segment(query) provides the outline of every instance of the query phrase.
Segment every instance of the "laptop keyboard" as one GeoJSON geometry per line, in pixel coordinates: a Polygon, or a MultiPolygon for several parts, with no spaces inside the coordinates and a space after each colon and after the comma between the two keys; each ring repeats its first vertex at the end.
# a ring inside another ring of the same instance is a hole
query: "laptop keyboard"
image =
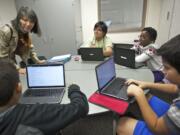
{"type": "Polygon", "coordinates": [[[58,88],[59,89],[32,89],[34,90],[29,89],[25,92],[24,96],[27,97],[35,97],[48,96],[52,96],[57,97],[61,96],[63,92],[63,87],[62,89],[58,88]]]}
{"type": "Polygon", "coordinates": [[[122,89],[121,91],[118,91],[124,87],[126,88],[127,86],[126,87],[125,82],[126,80],[121,78],[117,78],[105,89],[108,90],[108,93],[112,92],[110,93],[114,95],[119,95],[122,90],[123,93],[122,89]]]}

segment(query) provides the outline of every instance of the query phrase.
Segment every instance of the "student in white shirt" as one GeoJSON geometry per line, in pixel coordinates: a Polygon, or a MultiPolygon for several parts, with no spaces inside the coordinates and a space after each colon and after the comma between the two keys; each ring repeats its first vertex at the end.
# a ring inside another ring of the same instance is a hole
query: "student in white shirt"
{"type": "Polygon", "coordinates": [[[162,62],[162,61],[161,57],[156,54],[156,50],[160,48],[160,46],[156,44],[155,43],[157,36],[157,32],[154,28],[150,27],[146,27],[144,28],[143,28],[139,37],[139,38],[138,42],[134,45],[133,49],[135,49],[136,50],[138,54],[135,59],[135,61],[141,63],[145,63],[152,71],[154,75],[155,81],[155,82],[159,82],[163,80],[164,76],[164,74],[162,72],[163,67],[162,62]]]}

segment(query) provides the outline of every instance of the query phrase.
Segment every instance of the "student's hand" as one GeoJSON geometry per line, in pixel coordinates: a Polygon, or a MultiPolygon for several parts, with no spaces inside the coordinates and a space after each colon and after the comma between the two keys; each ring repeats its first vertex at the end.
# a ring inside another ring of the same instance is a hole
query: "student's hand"
{"type": "Polygon", "coordinates": [[[128,85],[133,84],[135,84],[141,88],[144,89],[148,87],[147,84],[147,82],[135,80],[134,79],[130,79],[126,81],[127,86],[128,85]]]}
{"type": "Polygon", "coordinates": [[[143,90],[141,88],[134,84],[130,84],[128,87],[127,92],[128,96],[132,96],[136,97],[142,94],[144,94],[143,90]]]}
{"type": "Polygon", "coordinates": [[[107,47],[104,49],[103,48],[103,52],[104,56],[108,57],[112,55],[113,53],[112,47],[109,46],[107,47]]]}
{"type": "Polygon", "coordinates": [[[76,84],[72,83],[74,84],[69,85],[68,88],[68,97],[74,92],[80,92],[80,87],[76,84]]]}
{"type": "Polygon", "coordinates": [[[47,60],[39,60],[38,64],[44,64],[46,61],[47,60]]]}
{"type": "Polygon", "coordinates": [[[24,75],[26,73],[26,69],[25,68],[22,68],[18,69],[19,74],[23,74],[24,75]]]}

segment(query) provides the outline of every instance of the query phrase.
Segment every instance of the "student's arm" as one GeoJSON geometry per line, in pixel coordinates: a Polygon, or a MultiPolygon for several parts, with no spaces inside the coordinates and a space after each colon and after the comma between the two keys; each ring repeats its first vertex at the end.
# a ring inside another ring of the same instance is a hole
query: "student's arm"
{"type": "Polygon", "coordinates": [[[149,88],[161,91],[168,93],[172,93],[173,94],[178,93],[178,89],[177,85],[173,84],[167,84],[159,83],[155,83],[147,82],[146,84],[147,88],[149,88]]]}
{"type": "Polygon", "coordinates": [[[144,53],[141,54],[135,57],[135,61],[138,63],[146,62],[149,58],[150,60],[150,56],[144,53]]]}
{"type": "Polygon", "coordinates": [[[11,37],[11,33],[10,29],[6,26],[2,27],[0,29],[0,58],[8,58],[9,57],[10,43],[11,37]]]}
{"type": "Polygon", "coordinates": [[[156,50],[154,46],[149,46],[147,49],[142,52],[143,53],[135,57],[135,61],[139,63],[145,62],[152,58],[155,54],[156,50]]]}
{"type": "Polygon", "coordinates": [[[11,54],[11,59],[9,55],[11,49],[10,44],[11,39],[12,35],[10,28],[6,26],[2,27],[1,26],[0,33],[0,58],[3,58],[9,60],[13,63],[20,74],[25,74],[25,69],[20,68],[19,65],[18,66],[15,59],[15,55],[13,54],[11,54]]]}
{"type": "Polygon", "coordinates": [[[111,39],[109,37],[105,36],[104,39],[104,44],[105,44],[103,49],[103,53],[105,57],[111,56],[113,52],[113,48],[112,50],[113,46],[111,39]]]}
{"type": "Polygon", "coordinates": [[[30,57],[33,61],[34,62],[37,64],[42,64],[46,62],[46,60],[40,60],[37,56],[37,54],[34,50],[34,46],[35,45],[31,44],[30,51],[30,57]]]}
{"type": "Polygon", "coordinates": [[[172,93],[173,94],[178,93],[178,89],[177,85],[173,84],[169,84],[157,83],[147,82],[141,81],[130,79],[126,82],[128,85],[131,84],[133,82],[139,86],[140,88],[145,89],[147,88],[157,90],[168,93],[172,93]]]}
{"type": "Polygon", "coordinates": [[[112,55],[113,52],[112,47],[108,47],[110,46],[106,47],[103,51],[104,56],[108,56],[107,57],[112,55]]]}
{"type": "Polygon", "coordinates": [[[78,86],[74,84],[68,88],[68,96],[70,99],[70,103],[68,104],[42,104],[30,105],[25,108],[22,115],[19,114],[24,125],[31,126],[35,128],[39,129],[45,134],[52,134],[54,130],[55,131],[58,131],[64,128],[75,121],[81,118],[86,116],[88,113],[89,108],[87,99],[85,95],[81,92],[79,86],[78,86]]]}
{"type": "Polygon", "coordinates": [[[168,135],[169,133],[168,128],[163,118],[163,117],[158,118],[156,114],[151,108],[149,105],[147,100],[142,89],[141,88],[133,84],[128,87],[128,95],[133,96],[135,96],[137,102],[141,111],[143,117],[148,126],[153,133],[161,135],[161,134],[166,135],[166,134],[168,135]]]}

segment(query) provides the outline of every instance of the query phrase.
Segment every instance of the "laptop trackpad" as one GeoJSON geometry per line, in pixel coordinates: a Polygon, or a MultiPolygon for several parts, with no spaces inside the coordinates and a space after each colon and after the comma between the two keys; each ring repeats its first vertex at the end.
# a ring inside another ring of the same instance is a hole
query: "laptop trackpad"
{"type": "Polygon", "coordinates": [[[124,84],[125,80],[123,80],[120,78],[115,78],[117,79],[104,90],[103,89],[103,93],[117,98],[125,100],[128,100],[127,92],[127,88],[128,86],[124,84]]]}
{"type": "Polygon", "coordinates": [[[120,90],[117,96],[118,97],[125,100],[128,100],[127,89],[128,86],[124,85],[123,86],[120,90]]]}

